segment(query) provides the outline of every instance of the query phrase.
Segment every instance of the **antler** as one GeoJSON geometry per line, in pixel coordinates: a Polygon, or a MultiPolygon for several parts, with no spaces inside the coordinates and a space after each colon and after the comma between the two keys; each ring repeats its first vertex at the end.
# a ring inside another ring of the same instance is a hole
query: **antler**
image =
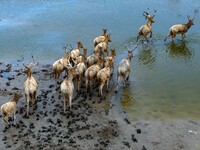
{"type": "Polygon", "coordinates": [[[134,44],[136,45],[132,50],[130,49],[126,46],[127,47],[128,51],[133,52],[138,46],[138,44],[134,44]]]}
{"type": "Polygon", "coordinates": [[[63,49],[65,53],[67,52],[67,48],[68,44],[65,46],[63,46],[63,49]]]}
{"type": "Polygon", "coordinates": [[[155,9],[154,8],[154,13],[152,17],[154,17],[156,14],[157,10],[155,9]]]}
{"type": "Polygon", "coordinates": [[[35,64],[35,59],[32,53],[31,54],[31,55],[33,62],[32,62],[27,66],[32,67],[38,64],[36,62],[35,64]]]}

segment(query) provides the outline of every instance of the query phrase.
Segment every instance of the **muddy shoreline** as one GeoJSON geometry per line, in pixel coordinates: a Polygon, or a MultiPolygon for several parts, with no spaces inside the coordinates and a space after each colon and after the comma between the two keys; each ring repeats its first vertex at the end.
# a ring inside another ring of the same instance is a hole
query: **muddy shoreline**
{"type": "MultiPolygon", "coordinates": [[[[186,120],[177,120],[165,122],[141,120],[136,122],[130,122],[124,110],[119,105],[115,98],[114,90],[111,88],[107,94],[104,90],[105,96],[102,98],[98,97],[98,85],[94,85],[92,94],[86,94],[83,82],[82,84],[80,93],[75,92],[73,101],[72,102],[72,111],[67,110],[67,114],[63,115],[63,105],[60,90],[55,88],[55,81],[52,77],[51,72],[51,65],[47,64],[43,65],[39,64],[33,68],[33,75],[39,84],[39,88],[37,96],[37,106],[35,110],[30,109],[32,113],[29,117],[25,117],[26,111],[26,105],[24,96],[20,99],[17,105],[17,126],[8,128],[3,125],[0,128],[0,148],[3,149],[65,149],[74,150],[78,149],[82,150],[95,149],[97,150],[102,149],[134,149],[138,150],[155,149],[186,149],[198,150],[200,147],[200,121],[186,120]]],[[[26,76],[23,72],[22,64],[8,64],[1,62],[0,65],[0,91],[1,105],[6,102],[11,98],[14,91],[21,91],[25,80],[26,76]]],[[[114,88],[114,82],[111,81],[109,86],[114,88]]]]}

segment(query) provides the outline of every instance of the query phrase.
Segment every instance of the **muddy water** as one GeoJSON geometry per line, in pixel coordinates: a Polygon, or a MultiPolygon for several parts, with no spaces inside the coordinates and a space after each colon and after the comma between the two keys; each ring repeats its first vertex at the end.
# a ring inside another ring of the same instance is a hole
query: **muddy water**
{"type": "Polygon", "coordinates": [[[139,27],[146,22],[141,13],[149,7],[152,13],[154,8],[158,10],[155,19],[153,26],[153,37],[150,43],[139,44],[138,48],[134,52],[134,56],[132,62],[132,70],[130,80],[130,84],[124,91],[121,84],[118,94],[114,97],[125,109],[132,120],[143,119],[175,119],[180,118],[184,119],[200,117],[200,82],[199,78],[200,70],[199,71],[200,59],[199,45],[200,43],[199,16],[200,0],[192,0],[189,4],[187,0],[179,0],[173,1],[169,0],[157,1],[150,0],[136,1],[129,0],[125,1],[116,0],[116,1],[71,0],[63,1],[19,1],[16,0],[12,1],[0,1],[0,9],[1,7],[0,22],[0,61],[15,63],[19,60],[28,64],[31,60],[31,53],[35,56],[36,60],[41,63],[52,63],[64,54],[62,46],[69,44],[76,48],[76,41],[81,40],[83,44],[88,50],[88,55],[92,53],[93,49],[93,40],[97,35],[101,34],[103,28],[108,28],[108,32],[111,33],[112,41],[109,47],[117,49],[116,66],[126,55],[126,45],[131,49],[134,45],[139,27]],[[183,43],[178,35],[174,45],[170,39],[165,43],[163,40],[169,29],[174,23],[187,23],[187,14],[195,18],[195,25],[191,27],[187,34],[187,40],[183,43]]]}

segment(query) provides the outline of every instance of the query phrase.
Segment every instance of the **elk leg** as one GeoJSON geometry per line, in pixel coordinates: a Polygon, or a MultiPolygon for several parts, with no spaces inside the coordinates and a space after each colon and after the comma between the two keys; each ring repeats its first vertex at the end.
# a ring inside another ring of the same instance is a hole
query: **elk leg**
{"type": "MultiPolygon", "coordinates": [[[[71,107],[72,103],[72,96],[69,96],[69,102],[70,110],[72,110],[72,105],[71,107]]],[[[73,95],[73,94],[72,93],[72,95],[73,95]]]]}
{"type": "Polygon", "coordinates": [[[66,113],[66,98],[64,94],[63,95],[63,102],[64,108],[63,106],[64,112],[65,115],[66,113]]]}
{"type": "Polygon", "coordinates": [[[119,92],[118,91],[118,85],[120,80],[120,76],[118,74],[117,77],[117,84],[115,93],[119,92]]]}
{"type": "Polygon", "coordinates": [[[86,79],[86,91],[88,94],[88,79],[86,79]]]}
{"type": "Polygon", "coordinates": [[[107,90],[106,91],[108,92],[109,83],[110,77],[107,81],[107,90]]]}
{"type": "Polygon", "coordinates": [[[152,36],[152,32],[150,32],[150,39],[152,36]]]}
{"type": "Polygon", "coordinates": [[[170,34],[168,34],[164,40],[164,41],[168,40],[166,39],[169,38],[170,34]]]}

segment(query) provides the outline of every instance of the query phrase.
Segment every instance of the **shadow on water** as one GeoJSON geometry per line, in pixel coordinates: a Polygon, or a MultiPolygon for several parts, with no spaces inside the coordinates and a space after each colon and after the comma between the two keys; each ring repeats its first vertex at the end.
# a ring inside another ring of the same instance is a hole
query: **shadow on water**
{"type": "Polygon", "coordinates": [[[156,60],[156,51],[152,49],[152,47],[148,45],[142,45],[141,49],[140,50],[139,56],[138,59],[139,57],[139,62],[144,65],[148,65],[151,66],[156,60]]]}
{"type": "Polygon", "coordinates": [[[129,108],[133,107],[133,106],[135,102],[135,101],[132,91],[128,88],[124,89],[123,90],[121,100],[121,106],[125,108],[129,108]]]}
{"type": "Polygon", "coordinates": [[[193,55],[193,50],[187,46],[186,42],[182,41],[179,43],[171,43],[171,44],[167,46],[167,52],[168,52],[170,57],[175,58],[179,58],[190,59],[192,58],[194,54],[193,55]]]}

